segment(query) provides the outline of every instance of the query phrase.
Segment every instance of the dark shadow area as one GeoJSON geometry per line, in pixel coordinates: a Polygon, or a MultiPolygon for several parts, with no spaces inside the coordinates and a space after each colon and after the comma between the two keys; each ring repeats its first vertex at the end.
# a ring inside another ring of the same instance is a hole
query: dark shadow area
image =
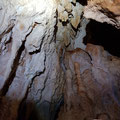
{"type": "Polygon", "coordinates": [[[63,106],[64,102],[64,97],[61,97],[60,100],[55,103],[50,103],[46,101],[45,101],[40,104],[39,103],[37,104],[36,105],[35,101],[29,101],[28,103],[25,99],[20,105],[20,107],[18,112],[18,116],[17,120],[56,120],[58,119],[58,115],[60,111],[60,108],[63,106]]]}
{"type": "Polygon", "coordinates": [[[51,112],[51,116],[50,120],[57,120],[59,116],[58,116],[61,108],[64,104],[64,96],[62,96],[62,97],[55,105],[55,110],[51,112]]]}
{"type": "Polygon", "coordinates": [[[112,55],[120,57],[120,29],[117,29],[113,26],[109,24],[105,23],[100,23],[96,21],[92,20],[91,20],[87,26],[86,29],[87,35],[85,37],[83,43],[84,41],[84,44],[90,43],[92,44],[99,45],[103,46],[105,50],[112,54],[112,55]]]}
{"type": "Polygon", "coordinates": [[[18,116],[17,120],[50,120],[50,110],[49,112],[50,106],[48,102],[44,102],[40,104],[36,104],[35,101],[33,101],[27,102],[25,99],[24,103],[23,101],[20,107],[18,116]]]}
{"type": "Polygon", "coordinates": [[[76,0],[76,2],[78,2],[83,5],[87,5],[87,0],[76,0]]]}

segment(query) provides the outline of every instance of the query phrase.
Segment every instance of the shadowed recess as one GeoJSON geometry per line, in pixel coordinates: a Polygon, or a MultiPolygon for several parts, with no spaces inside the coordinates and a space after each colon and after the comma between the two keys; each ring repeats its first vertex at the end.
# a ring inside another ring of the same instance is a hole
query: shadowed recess
{"type": "Polygon", "coordinates": [[[76,2],[78,2],[83,5],[87,5],[87,0],[76,0],[76,2]]]}
{"type": "Polygon", "coordinates": [[[100,23],[93,20],[91,20],[89,24],[88,24],[86,28],[87,34],[85,38],[84,39],[84,44],[91,43],[96,45],[100,45],[104,47],[105,51],[106,50],[113,55],[116,56],[120,57],[120,49],[119,44],[120,46],[119,42],[120,44],[120,29],[117,29],[113,26],[106,23],[100,23]]]}

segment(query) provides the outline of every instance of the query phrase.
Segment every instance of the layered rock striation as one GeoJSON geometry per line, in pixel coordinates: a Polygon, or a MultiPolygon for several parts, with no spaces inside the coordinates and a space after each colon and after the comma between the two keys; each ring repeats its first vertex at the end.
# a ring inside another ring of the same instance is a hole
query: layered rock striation
{"type": "Polygon", "coordinates": [[[39,114],[37,115],[39,119],[44,119],[48,120],[51,116],[50,111],[54,111],[56,103],[59,101],[62,95],[62,74],[61,70],[59,66],[59,59],[58,55],[56,51],[55,42],[55,26],[57,21],[56,16],[56,1],[52,0],[43,0],[45,1],[39,0],[35,1],[31,0],[22,0],[18,1],[14,0],[9,1],[7,0],[2,0],[0,3],[0,62],[0,116],[0,120],[16,120],[18,117],[23,115],[23,119],[29,119],[31,111],[36,110],[39,114]],[[23,113],[24,109],[26,109],[25,113],[23,113]],[[48,6],[49,3],[49,8],[48,6]]]}

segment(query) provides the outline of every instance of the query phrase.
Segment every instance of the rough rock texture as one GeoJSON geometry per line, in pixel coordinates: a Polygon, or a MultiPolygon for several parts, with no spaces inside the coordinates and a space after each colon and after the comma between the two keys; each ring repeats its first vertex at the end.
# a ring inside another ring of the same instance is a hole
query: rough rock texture
{"type": "Polygon", "coordinates": [[[83,49],[84,51],[86,47],[86,46],[83,42],[83,40],[86,35],[86,26],[88,25],[89,21],[88,19],[84,18],[81,20],[80,26],[81,26],[78,30],[77,34],[74,40],[75,41],[74,44],[74,49],[79,48],[83,49]]]}
{"type": "Polygon", "coordinates": [[[75,49],[73,48],[79,47],[80,49],[80,47],[85,49],[85,47],[82,40],[86,33],[85,29],[87,24],[88,24],[89,20],[87,20],[87,19],[83,17],[83,14],[84,6],[79,3],[79,1],[73,0],[57,0],[57,7],[58,5],[57,9],[58,13],[57,30],[58,30],[56,36],[56,43],[58,46],[58,48],[61,47],[60,45],[63,45],[61,46],[63,47],[67,47],[67,49],[75,49]],[[77,38],[79,37],[80,39],[75,40],[76,36],[77,38]],[[76,43],[77,40],[77,45],[76,43]]]}
{"type": "Polygon", "coordinates": [[[86,50],[87,51],[84,51],[80,49],[74,49],[76,50],[66,52],[64,60],[65,60],[66,76],[66,80],[64,96],[64,105],[61,109],[58,120],[91,120],[95,119],[104,120],[119,120],[120,116],[120,59],[116,57],[110,55],[108,52],[104,51],[103,47],[97,46],[90,44],[88,44],[86,50]]]}
{"type": "Polygon", "coordinates": [[[87,18],[95,19],[95,20],[103,23],[104,22],[108,22],[106,23],[111,24],[115,26],[115,27],[120,29],[120,0],[88,0],[88,5],[85,7],[84,12],[84,16],[87,18]]]}
{"type": "MultiPolygon", "coordinates": [[[[61,68],[62,64],[62,60],[66,46],[70,49],[74,49],[74,45],[75,41],[73,39],[77,34],[77,30],[78,28],[82,30],[85,35],[85,26],[81,27],[79,26],[84,20],[88,21],[82,15],[84,6],[75,0],[34,0],[0,0],[0,69],[0,120],[14,120],[17,118],[21,120],[34,119],[36,116],[36,119],[45,120],[54,119],[59,106],[63,100],[63,98],[64,74],[61,68]]],[[[83,37],[81,37],[81,45],[83,37]]]]}
{"type": "MultiPolygon", "coordinates": [[[[57,117],[59,109],[64,101],[64,109],[65,113],[61,113],[59,119],[80,120],[84,119],[85,117],[92,118],[106,117],[117,120],[119,119],[119,72],[120,60],[117,58],[112,56],[106,52],[105,53],[102,47],[89,45],[86,47],[83,43],[83,39],[86,34],[86,25],[88,24],[89,20],[83,16],[84,8],[84,2],[76,0],[0,0],[0,120],[55,120],[57,117]],[[86,49],[86,52],[80,49],[73,50],[79,48],[86,49]],[[66,50],[72,50],[71,52],[66,52],[66,50]],[[65,55],[65,61],[63,60],[65,55]]],[[[119,29],[119,13],[119,6],[115,9],[109,9],[112,7],[108,7],[108,11],[112,11],[115,15],[112,19],[111,15],[108,20],[102,19],[104,21],[117,26],[119,29]],[[116,21],[111,22],[111,19],[116,21]]],[[[116,5],[119,1],[113,3],[116,5]]],[[[93,3],[98,4],[94,0],[93,3]]],[[[85,9],[87,12],[87,7],[85,9]]]]}
{"type": "Polygon", "coordinates": [[[20,114],[21,120],[26,119],[28,113],[30,113],[35,107],[40,113],[37,118],[47,120],[51,117],[51,112],[55,110],[56,104],[62,97],[62,89],[63,85],[62,76],[63,76],[59,65],[59,57],[56,51],[55,42],[54,44],[55,38],[55,26],[57,21],[56,16],[56,10],[57,8],[55,0],[35,0],[37,1],[29,0],[18,0],[20,1],[12,0],[0,0],[0,59],[0,116],[0,120],[15,120],[20,114]],[[46,116],[50,116],[47,119],[46,116]],[[42,109],[38,109],[38,107],[42,109]],[[24,110],[30,108],[25,111],[24,110]],[[25,112],[19,112],[23,111],[25,112]],[[49,8],[48,6],[49,3],[49,8]]]}

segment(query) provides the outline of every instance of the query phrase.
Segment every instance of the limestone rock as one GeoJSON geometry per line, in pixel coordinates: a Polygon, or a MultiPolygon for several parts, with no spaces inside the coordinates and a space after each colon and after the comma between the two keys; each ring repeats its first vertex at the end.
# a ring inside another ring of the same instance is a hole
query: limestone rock
{"type": "Polygon", "coordinates": [[[65,55],[64,61],[66,70],[66,85],[64,93],[64,97],[65,101],[64,105],[61,109],[58,120],[86,120],[84,119],[91,120],[95,119],[110,120],[119,119],[120,115],[120,102],[119,104],[120,96],[119,86],[120,78],[119,80],[120,74],[120,59],[114,56],[112,56],[107,52],[103,49],[103,47],[90,44],[88,44],[86,50],[87,51],[84,51],[80,49],[74,49],[76,50],[66,52],[65,55]]]}
{"type": "Polygon", "coordinates": [[[80,16],[82,15],[83,7],[83,6],[78,3],[76,3],[76,7],[73,7],[73,12],[72,10],[73,18],[71,20],[71,25],[72,23],[73,27],[77,29],[78,26],[80,22],[80,16]]]}
{"type": "MultiPolygon", "coordinates": [[[[58,54],[56,51],[55,42],[54,44],[55,34],[54,36],[56,21],[57,23],[56,16],[56,10],[57,6],[56,1],[52,0],[39,0],[35,1],[31,0],[22,0],[18,1],[14,0],[1,0],[0,3],[0,62],[0,77],[0,120],[15,120],[18,118],[22,120],[26,119],[32,115],[35,107],[37,108],[39,105],[44,106],[44,103],[47,101],[49,108],[44,110],[40,108],[43,114],[39,114],[39,119],[43,119],[46,120],[54,116],[55,111],[57,102],[61,99],[62,95],[62,89],[63,85],[62,80],[62,73],[61,69],[59,65],[59,59],[58,54]],[[26,110],[27,111],[23,112],[20,111],[24,111],[24,106],[26,110]],[[27,110],[31,107],[31,110],[27,110]],[[46,116],[50,116],[47,119],[46,116]],[[59,87],[60,83],[62,85],[59,87]],[[53,114],[50,112],[53,111],[53,114]],[[48,110],[47,114],[46,110],[48,110]]],[[[39,109],[36,110],[39,111],[39,109]]]]}
{"type": "Polygon", "coordinates": [[[86,35],[86,26],[88,25],[89,21],[88,19],[84,18],[82,20],[81,18],[80,26],[81,26],[78,30],[77,34],[74,40],[75,41],[74,44],[74,49],[79,48],[83,49],[84,51],[86,47],[86,46],[83,42],[83,40],[86,35]]]}
{"type": "Polygon", "coordinates": [[[70,1],[65,7],[66,10],[69,14],[72,10],[72,3],[70,1]]]}
{"type": "MultiPolygon", "coordinates": [[[[62,41],[62,46],[68,47],[68,49],[74,49],[74,43],[75,43],[74,39],[76,36],[78,32],[77,30],[81,27],[81,28],[83,31],[82,30],[81,34],[85,34],[83,32],[85,28],[80,26],[81,22],[82,24],[82,19],[84,19],[84,17],[82,17],[83,11],[84,6],[79,3],[78,1],[74,0],[60,0],[57,2],[58,6],[57,9],[58,13],[58,17],[57,28],[58,26],[56,38],[57,46],[59,46],[59,43],[60,45],[62,41]]],[[[81,38],[81,41],[84,39],[82,38],[81,38]]],[[[81,43],[83,42],[81,42],[79,42],[81,43]]]]}
{"type": "Polygon", "coordinates": [[[108,22],[106,23],[111,24],[113,25],[117,28],[119,29],[120,27],[120,1],[118,0],[113,0],[115,1],[111,0],[88,0],[88,4],[85,8],[84,13],[84,15],[86,18],[95,19],[95,20],[103,23],[104,22],[108,22]]]}
{"type": "MultiPolygon", "coordinates": [[[[83,44],[83,39],[86,34],[86,27],[89,22],[89,20],[83,16],[84,6],[83,2],[75,0],[0,0],[0,120],[57,120],[59,109],[61,108],[58,119],[70,120],[101,119],[105,119],[118,120],[120,113],[119,103],[120,99],[119,92],[120,62],[120,58],[113,56],[104,50],[102,47],[94,45],[88,44],[87,47],[83,44]],[[63,107],[60,105],[64,104],[63,107]]],[[[117,0],[109,2],[108,0],[100,2],[93,0],[88,2],[88,6],[86,6],[85,11],[89,13],[87,8],[90,6],[96,10],[93,16],[97,15],[100,19],[116,26],[119,28],[119,6],[115,7],[120,2],[117,0]],[[101,9],[113,14],[109,17],[106,13],[106,19],[101,18],[101,9]],[[98,16],[98,8],[100,8],[100,13],[98,16]]]]}

